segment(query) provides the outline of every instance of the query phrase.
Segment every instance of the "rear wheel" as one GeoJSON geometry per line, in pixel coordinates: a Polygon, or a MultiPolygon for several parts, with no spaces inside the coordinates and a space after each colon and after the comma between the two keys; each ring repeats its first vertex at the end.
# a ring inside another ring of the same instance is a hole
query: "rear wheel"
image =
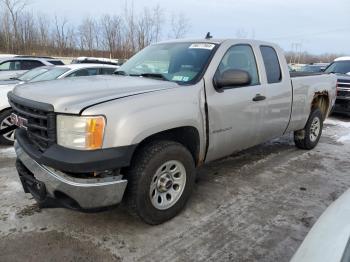
{"type": "Polygon", "coordinates": [[[193,158],[189,151],[182,145],[178,143],[170,141],[156,141],[142,148],[136,156],[127,174],[128,183],[126,195],[129,208],[147,223],[153,225],[162,223],[176,216],[184,207],[192,191],[195,181],[195,167],[193,158]]]}
{"type": "MultiPolygon", "coordinates": [[[[2,130],[8,127],[12,126],[10,115],[11,115],[12,111],[11,109],[9,109],[2,111],[0,114],[0,130],[2,130]]],[[[14,139],[15,131],[16,130],[13,130],[9,132],[2,135],[0,135],[0,144],[3,145],[13,145],[15,138],[14,139]]]]}
{"type": "Polygon", "coordinates": [[[318,143],[322,133],[323,123],[323,116],[319,108],[315,109],[311,112],[311,113],[304,129],[300,130],[294,132],[294,138],[295,144],[298,148],[305,149],[309,150],[314,148],[318,143]]]}

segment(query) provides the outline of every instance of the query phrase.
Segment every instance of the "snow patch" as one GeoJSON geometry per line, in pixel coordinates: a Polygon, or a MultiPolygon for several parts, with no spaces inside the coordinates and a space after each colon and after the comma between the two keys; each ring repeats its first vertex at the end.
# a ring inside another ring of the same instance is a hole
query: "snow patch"
{"type": "Polygon", "coordinates": [[[12,191],[21,192],[23,190],[22,186],[19,182],[15,181],[10,181],[12,182],[6,183],[7,188],[8,186],[9,191],[14,192],[12,191]]]}
{"type": "Polygon", "coordinates": [[[0,156],[3,156],[12,157],[16,155],[15,152],[14,147],[4,147],[2,148],[1,146],[0,151],[0,156]]]}
{"type": "Polygon", "coordinates": [[[350,122],[345,122],[340,120],[332,119],[326,119],[324,123],[327,124],[333,125],[346,128],[350,129],[350,122]]]}
{"type": "Polygon", "coordinates": [[[337,141],[338,142],[346,142],[350,141],[350,133],[347,133],[349,134],[340,137],[337,141]]]}

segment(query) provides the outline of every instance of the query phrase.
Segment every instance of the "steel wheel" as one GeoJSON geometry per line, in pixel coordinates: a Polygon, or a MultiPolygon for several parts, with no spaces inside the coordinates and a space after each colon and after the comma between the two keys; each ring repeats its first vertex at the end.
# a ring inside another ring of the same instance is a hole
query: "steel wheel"
{"type": "Polygon", "coordinates": [[[167,209],[171,207],[178,201],[182,194],[184,190],[186,182],[186,171],[184,166],[181,162],[174,160],[165,163],[158,168],[155,174],[152,179],[150,187],[150,198],[153,205],[156,209],[163,210],[167,209]]]}
{"type": "MultiPolygon", "coordinates": [[[[0,126],[0,130],[2,130],[8,127],[12,126],[11,120],[10,116],[9,116],[5,118],[1,121],[0,126]]],[[[11,142],[14,142],[15,138],[14,136],[15,134],[15,130],[13,130],[9,132],[2,135],[4,139],[5,139],[11,142]]]]}
{"type": "Polygon", "coordinates": [[[321,120],[317,117],[315,117],[312,122],[311,124],[310,131],[310,140],[313,142],[315,142],[317,139],[320,133],[321,127],[321,120]]]}

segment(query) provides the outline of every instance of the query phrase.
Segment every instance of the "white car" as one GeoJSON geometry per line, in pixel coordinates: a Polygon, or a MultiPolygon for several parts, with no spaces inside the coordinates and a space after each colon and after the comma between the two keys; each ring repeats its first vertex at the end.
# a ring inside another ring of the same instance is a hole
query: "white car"
{"type": "Polygon", "coordinates": [[[290,262],[319,262],[323,261],[328,262],[350,262],[350,205],[349,207],[350,199],[350,188],[324,212],[312,228],[290,262]]]}
{"type": "MultiPolygon", "coordinates": [[[[117,68],[117,66],[101,64],[70,64],[72,65],[58,66],[48,66],[36,68],[27,72],[21,76],[17,78],[13,78],[9,80],[4,81],[0,81],[0,130],[8,127],[12,125],[10,117],[12,111],[7,98],[7,93],[13,89],[17,85],[29,82],[33,82],[46,81],[65,78],[72,77],[86,76],[101,75],[108,75],[112,74],[117,68]]],[[[0,136],[0,144],[5,145],[9,145],[13,144],[14,138],[14,130],[0,136]]]]}
{"type": "Polygon", "coordinates": [[[112,59],[96,57],[79,57],[74,59],[73,59],[71,63],[74,64],[79,64],[94,63],[105,64],[114,65],[119,67],[126,61],[122,59],[112,59]]]}
{"type": "Polygon", "coordinates": [[[0,61],[0,80],[8,79],[12,77],[17,77],[22,74],[32,69],[43,66],[58,65],[64,65],[64,63],[60,60],[54,58],[48,57],[40,57],[20,56],[15,56],[15,57],[4,59],[0,61]]]}

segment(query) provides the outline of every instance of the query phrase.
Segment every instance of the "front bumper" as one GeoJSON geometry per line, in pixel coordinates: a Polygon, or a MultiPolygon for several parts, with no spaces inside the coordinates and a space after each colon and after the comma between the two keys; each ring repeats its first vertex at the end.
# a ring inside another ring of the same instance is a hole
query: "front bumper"
{"type": "Polygon", "coordinates": [[[86,179],[76,178],[62,172],[38,163],[27,154],[18,143],[15,143],[15,149],[17,156],[17,169],[25,192],[30,193],[40,202],[46,199],[53,199],[62,205],[70,208],[79,209],[93,209],[111,206],[120,203],[122,199],[127,183],[127,180],[123,180],[121,176],[112,176],[104,178],[90,178],[86,179]]]}

